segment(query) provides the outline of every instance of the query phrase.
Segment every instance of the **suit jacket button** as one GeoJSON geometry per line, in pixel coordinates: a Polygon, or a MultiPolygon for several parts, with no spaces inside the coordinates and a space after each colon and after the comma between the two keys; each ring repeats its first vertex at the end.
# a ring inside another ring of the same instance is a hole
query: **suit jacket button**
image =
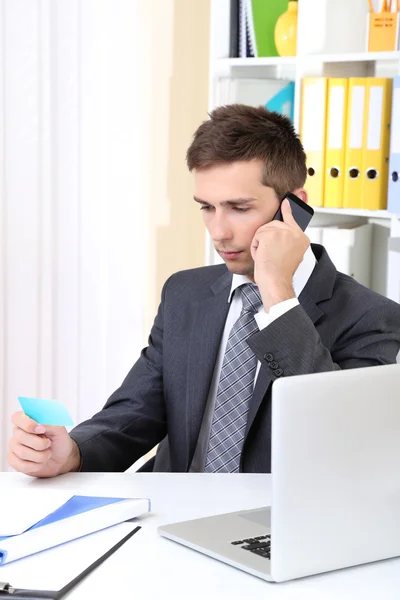
{"type": "Polygon", "coordinates": [[[279,365],[276,361],[273,361],[269,363],[269,366],[273,369],[278,369],[279,365]]]}
{"type": "Polygon", "coordinates": [[[269,361],[273,361],[274,358],[272,354],[270,353],[266,353],[264,356],[264,358],[265,360],[271,362],[269,361]]]}
{"type": "Polygon", "coordinates": [[[274,370],[274,375],[275,373],[276,377],[281,377],[283,374],[283,370],[281,368],[277,368],[279,369],[274,370]]]}

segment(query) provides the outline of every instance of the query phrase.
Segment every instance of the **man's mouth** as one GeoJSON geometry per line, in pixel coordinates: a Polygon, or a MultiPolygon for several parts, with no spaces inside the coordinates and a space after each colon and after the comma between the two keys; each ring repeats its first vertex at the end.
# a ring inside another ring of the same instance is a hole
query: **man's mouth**
{"type": "Polygon", "coordinates": [[[241,254],[242,251],[226,251],[218,250],[219,253],[223,258],[228,259],[233,259],[237,257],[241,254]]]}

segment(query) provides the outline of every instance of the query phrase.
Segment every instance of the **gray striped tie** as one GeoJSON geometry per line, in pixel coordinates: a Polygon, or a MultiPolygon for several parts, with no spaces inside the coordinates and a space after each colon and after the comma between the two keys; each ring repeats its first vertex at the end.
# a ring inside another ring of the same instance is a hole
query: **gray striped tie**
{"type": "Polygon", "coordinates": [[[238,472],[241,452],[243,444],[250,398],[252,397],[257,362],[257,358],[245,341],[259,329],[253,315],[258,312],[262,302],[257,286],[253,284],[244,284],[240,289],[243,301],[243,306],[241,314],[230,332],[225,352],[217,394],[206,459],[205,472],[238,472]]]}

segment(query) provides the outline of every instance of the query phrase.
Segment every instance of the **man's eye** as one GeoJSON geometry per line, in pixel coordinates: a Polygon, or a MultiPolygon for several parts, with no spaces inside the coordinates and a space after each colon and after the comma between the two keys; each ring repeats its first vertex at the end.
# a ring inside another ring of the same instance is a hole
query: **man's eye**
{"type": "MultiPolygon", "coordinates": [[[[233,210],[243,213],[248,211],[250,209],[246,208],[242,208],[237,206],[232,206],[233,210]]],[[[200,210],[203,210],[208,211],[213,208],[212,206],[208,205],[204,205],[200,207],[200,210]]]]}

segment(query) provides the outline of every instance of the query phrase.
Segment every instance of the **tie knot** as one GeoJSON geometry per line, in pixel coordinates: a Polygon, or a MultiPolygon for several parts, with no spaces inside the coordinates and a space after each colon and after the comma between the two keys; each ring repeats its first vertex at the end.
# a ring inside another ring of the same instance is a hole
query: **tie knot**
{"type": "Polygon", "coordinates": [[[243,306],[242,310],[245,312],[257,313],[262,304],[261,296],[257,286],[249,283],[250,284],[245,284],[240,287],[241,292],[242,296],[243,306]]]}

